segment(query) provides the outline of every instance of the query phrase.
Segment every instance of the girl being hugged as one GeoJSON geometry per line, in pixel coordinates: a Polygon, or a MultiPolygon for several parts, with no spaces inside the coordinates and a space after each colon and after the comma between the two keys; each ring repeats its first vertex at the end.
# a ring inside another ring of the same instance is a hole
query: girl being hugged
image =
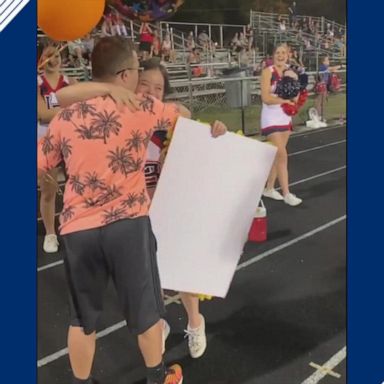
{"type": "Polygon", "coordinates": [[[292,129],[292,117],[285,113],[281,104],[295,105],[295,100],[288,100],[277,96],[275,92],[278,81],[283,77],[284,73],[288,68],[288,48],[284,45],[280,45],[275,48],[273,56],[273,64],[267,67],[262,71],[261,80],[261,96],[262,100],[261,123],[261,129],[262,135],[267,137],[268,140],[277,147],[277,152],[274,164],[271,170],[263,196],[278,200],[282,200],[287,204],[291,206],[297,206],[303,201],[289,191],[288,162],[288,157],[286,148],[292,129]],[[277,178],[281,188],[282,194],[275,189],[275,184],[277,178]]]}

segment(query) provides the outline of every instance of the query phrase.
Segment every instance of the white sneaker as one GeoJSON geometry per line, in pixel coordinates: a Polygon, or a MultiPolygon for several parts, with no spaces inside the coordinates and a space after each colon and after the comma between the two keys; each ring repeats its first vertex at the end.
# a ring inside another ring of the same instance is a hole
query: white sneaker
{"type": "Polygon", "coordinates": [[[55,234],[45,235],[43,246],[43,250],[47,253],[53,253],[58,252],[59,243],[55,234]]]}
{"type": "Polygon", "coordinates": [[[296,206],[302,203],[302,199],[301,199],[297,197],[293,194],[292,193],[288,193],[288,194],[284,196],[284,202],[289,205],[292,206],[296,206]]]}
{"type": "Polygon", "coordinates": [[[163,320],[163,324],[162,341],[162,354],[164,354],[165,350],[165,344],[166,340],[168,337],[170,333],[170,327],[168,323],[164,318],[163,320]]]}
{"type": "Polygon", "coordinates": [[[268,197],[275,200],[283,200],[284,198],[276,189],[272,188],[273,189],[264,189],[263,196],[268,197]]]}
{"type": "Polygon", "coordinates": [[[194,329],[190,328],[189,325],[185,331],[186,334],[185,337],[188,337],[188,345],[191,357],[194,358],[198,358],[202,356],[206,349],[207,344],[205,330],[205,320],[203,316],[201,316],[202,320],[201,324],[198,328],[194,329]]]}

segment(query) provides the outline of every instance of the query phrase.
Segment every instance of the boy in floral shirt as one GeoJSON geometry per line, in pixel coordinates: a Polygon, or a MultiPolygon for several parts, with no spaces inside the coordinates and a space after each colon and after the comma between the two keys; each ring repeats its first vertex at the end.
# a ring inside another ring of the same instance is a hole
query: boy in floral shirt
{"type": "MultiPolygon", "coordinates": [[[[128,326],[138,337],[139,346],[147,368],[147,384],[179,384],[183,381],[181,369],[177,364],[166,370],[162,360],[162,327],[160,319],[164,311],[156,258],[156,241],[152,232],[148,215],[149,199],[145,185],[144,166],[146,149],[158,119],[169,119],[174,124],[179,114],[177,106],[173,104],[164,104],[154,98],[146,97],[140,102],[140,110],[134,113],[126,109],[122,112],[117,110],[115,102],[108,96],[77,103],[64,109],[52,120],[47,133],[38,144],[38,166],[40,176],[64,161],[68,177],[64,197],[64,206],[60,219],[61,225],[60,229],[66,249],[64,262],[70,292],[71,320],[68,337],[69,355],[74,376],[72,384],[86,384],[97,383],[90,376],[95,351],[96,325],[102,311],[104,293],[110,275],[114,282],[128,326]]],[[[139,61],[130,41],[119,37],[108,37],[100,40],[92,54],[93,80],[120,85],[134,92],[138,81],[139,61]]]]}

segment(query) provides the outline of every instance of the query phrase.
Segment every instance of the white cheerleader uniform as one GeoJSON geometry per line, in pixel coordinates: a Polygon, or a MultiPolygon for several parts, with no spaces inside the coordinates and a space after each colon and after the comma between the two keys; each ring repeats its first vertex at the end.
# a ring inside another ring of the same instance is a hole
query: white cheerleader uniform
{"type": "MultiPolygon", "coordinates": [[[[261,121],[261,131],[263,136],[266,136],[272,133],[278,132],[291,131],[292,129],[292,117],[287,115],[283,110],[280,104],[268,105],[262,102],[261,121]]],[[[271,96],[278,97],[274,94],[276,87],[277,83],[281,78],[276,69],[273,65],[267,68],[272,72],[271,83],[271,96]]]]}

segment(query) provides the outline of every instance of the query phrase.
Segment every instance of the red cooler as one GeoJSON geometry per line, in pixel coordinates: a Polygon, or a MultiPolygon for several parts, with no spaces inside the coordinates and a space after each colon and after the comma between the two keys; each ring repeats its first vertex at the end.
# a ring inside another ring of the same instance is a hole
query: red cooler
{"type": "Polygon", "coordinates": [[[267,218],[266,209],[264,205],[262,200],[260,200],[260,204],[257,208],[248,236],[248,240],[254,242],[263,242],[267,240],[267,218]]]}

